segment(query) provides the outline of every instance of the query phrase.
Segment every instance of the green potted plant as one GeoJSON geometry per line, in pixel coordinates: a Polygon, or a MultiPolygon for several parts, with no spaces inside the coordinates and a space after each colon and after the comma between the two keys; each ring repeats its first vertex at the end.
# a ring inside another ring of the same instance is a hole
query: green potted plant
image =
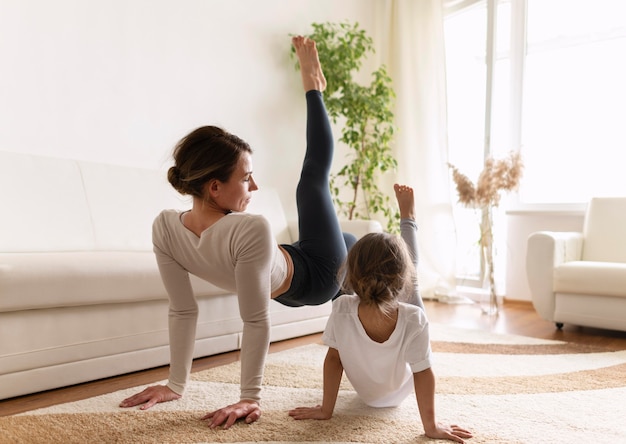
{"type": "MultiPolygon", "coordinates": [[[[331,175],[331,191],[338,213],[351,220],[355,218],[373,218],[378,215],[387,220],[387,232],[397,232],[399,214],[395,205],[391,203],[388,195],[379,189],[378,180],[381,174],[396,169],[397,163],[390,146],[394,133],[392,105],[395,97],[391,80],[383,64],[373,73],[370,85],[359,85],[354,78],[361,68],[363,60],[368,53],[374,53],[373,41],[357,23],[352,24],[348,22],[336,23],[312,23],[313,32],[309,35],[316,43],[327,83],[325,102],[331,120],[336,123],[341,119],[342,127],[340,141],[349,147],[348,162],[335,174],[331,175]]],[[[292,47],[292,57],[296,54],[292,47]]]]}

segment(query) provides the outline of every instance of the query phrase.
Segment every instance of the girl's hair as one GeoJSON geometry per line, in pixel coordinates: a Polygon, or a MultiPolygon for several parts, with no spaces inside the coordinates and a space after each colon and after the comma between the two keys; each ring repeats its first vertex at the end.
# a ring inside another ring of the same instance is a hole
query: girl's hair
{"type": "Polygon", "coordinates": [[[390,315],[396,308],[399,300],[403,300],[407,292],[411,291],[412,287],[416,282],[416,271],[405,243],[399,236],[386,233],[369,233],[356,242],[349,252],[346,262],[343,267],[343,289],[348,293],[352,292],[358,295],[362,303],[377,306],[383,313],[390,315]]]}
{"type": "Polygon", "coordinates": [[[240,138],[218,127],[212,126],[203,126],[191,132],[177,143],[173,153],[175,165],[169,168],[167,176],[170,183],[178,192],[202,198],[204,194],[204,186],[208,181],[216,179],[226,183],[235,169],[240,157],[243,152],[252,153],[250,146],[240,138]]]}

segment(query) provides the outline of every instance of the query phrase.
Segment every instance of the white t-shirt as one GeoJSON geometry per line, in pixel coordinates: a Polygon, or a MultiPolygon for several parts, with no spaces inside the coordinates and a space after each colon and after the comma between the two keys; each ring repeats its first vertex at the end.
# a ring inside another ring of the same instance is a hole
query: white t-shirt
{"type": "Polygon", "coordinates": [[[323,342],[330,347],[337,349],[346,375],[360,398],[367,404],[374,407],[390,407],[399,405],[413,391],[413,374],[431,368],[431,352],[427,317],[422,309],[416,306],[404,303],[399,304],[397,325],[387,341],[379,343],[370,339],[358,317],[359,298],[355,295],[342,295],[333,302],[332,311],[322,338],[323,342]]]}

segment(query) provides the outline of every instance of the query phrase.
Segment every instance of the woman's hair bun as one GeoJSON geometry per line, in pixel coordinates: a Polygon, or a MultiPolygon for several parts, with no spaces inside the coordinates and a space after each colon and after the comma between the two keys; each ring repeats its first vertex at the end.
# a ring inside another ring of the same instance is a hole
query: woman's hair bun
{"type": "Polygon", "coordinates": [[[171,166],[168,171],[167,176],[169,182],[179,193],[184,194],[188,193],[186,182],[182,180],[180,169],[176,166],[171,166]]]}

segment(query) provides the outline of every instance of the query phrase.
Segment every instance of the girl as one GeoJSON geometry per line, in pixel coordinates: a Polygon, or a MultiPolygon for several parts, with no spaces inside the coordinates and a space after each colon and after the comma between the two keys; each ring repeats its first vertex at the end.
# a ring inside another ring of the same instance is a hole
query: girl
{"type": "Polygon", "coordinates": [[[395,184],[394,188],[400,209],[402,238],[384,233],[371,233],[360,239],[350,250],[345,267],[344,287],[346,291],[356,293],[341,296],[335,300],[322,340],[329,347],[324,364],[323,402],[315,407],[300,407],[288,412],[295,419],[331,419],[336,401],[343,370],[359,396],[367,404],[374,407],[398,406],[414,389],[423,426],[428,437],[463,442],[463,438],[473,437],[470,432],[455,425],[447,426],[437,423],[435,417],[435,379],[431,366],[431,353],[428,330],[428,323],[419,294],[416,281],[417,249],[413,189],[395,184]],[[401,299],[409,300],[411,304],[400,302],[401,299]]]}

